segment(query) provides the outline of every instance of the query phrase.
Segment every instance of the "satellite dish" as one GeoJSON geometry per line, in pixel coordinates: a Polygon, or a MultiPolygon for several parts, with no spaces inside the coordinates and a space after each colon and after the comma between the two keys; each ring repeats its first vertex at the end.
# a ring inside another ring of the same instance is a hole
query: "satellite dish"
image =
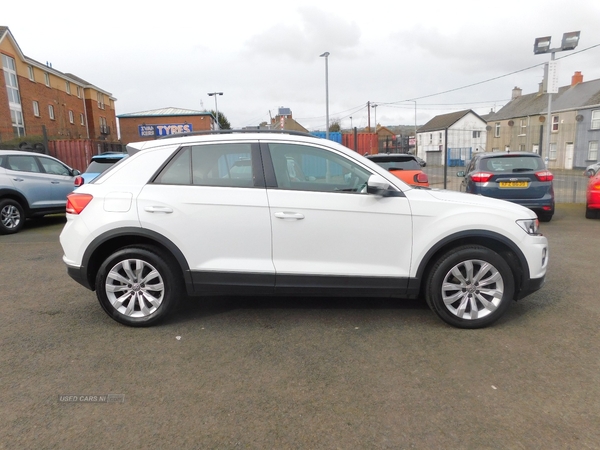
{"type": "Polygon", "coordinates": [[[579,114],[575,117],[575,118],[577,122],[579,122],[583,121],[583,117],[584,119],[583,115],[579,114]]]}
{"type": "Polygon", "coordinates": [[[508,123],[508,125],[512,127],[514,125],[514,121],[513,120],[509,120],[508,123]]]}
{"type": "Polygon", "coordinates": [[[493,128],[489,125],[487,125],[486,128],[487,131],[491,131],[492,129],[493,128]]]}
{"type": "Polygon", "coordinates": [[[539,121],[543,123],[544,122],[546,121],[546,117],[544,116],[540,116],[539,119],[539,121]]]}

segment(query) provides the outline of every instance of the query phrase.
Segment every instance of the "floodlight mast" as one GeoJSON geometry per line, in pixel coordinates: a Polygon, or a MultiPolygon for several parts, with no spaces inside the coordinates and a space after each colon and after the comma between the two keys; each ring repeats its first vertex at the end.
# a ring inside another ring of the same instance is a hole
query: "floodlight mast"
{"type": "MultiPolygon", "coordinates": [[[[539,37],[534,40],[534,54],[540,54],[551,53],[551,59],[549,63],[546,63],[545,72],[545,79],[546,91],[548,94],[548,102],[546,123],[546,158],[549,159],[550,153],[550,131],[552,126],[551,121],[551,116],[552,94],[558,92],[558,85],[556,73],[555,53],[561,51],[572,50],[577,47],[580,35],[580,31],[564,33],[560,47],[554,49],[550,48],[551,36],[539,37]]],[[[542,156],[542,145],[537,152],[542,156]]]]}

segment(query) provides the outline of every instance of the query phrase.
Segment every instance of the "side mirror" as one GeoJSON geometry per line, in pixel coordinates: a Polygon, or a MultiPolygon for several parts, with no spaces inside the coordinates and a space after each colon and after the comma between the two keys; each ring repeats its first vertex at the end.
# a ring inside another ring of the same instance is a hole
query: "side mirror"
{"type": "Polygon", "coordinates": [[[81,174],[82,173],[78,170],[77,169],[73,169],[72,172],[72,176],[77,176],[81,174]]]}
{"type": "Polygon", "coordinates": [[[588,177],[589,178],[593,176],[594,176],[595,173],[593,169],[589,169],[584,172],[584,176],[588,177]]]}
{"type": "Polygon", "coordinates": [[[390,192],[390,183],[385,179],[379,175],[374,174],[369,177],[367,184],[367,192],[374,195],[385,196],[387,192],[390,192]]]}
{"type": "Polygon", "coordinates": [[[456,175],[458,177],[465,177],[465,172],[463,171],[458,171],[456,175]]]}

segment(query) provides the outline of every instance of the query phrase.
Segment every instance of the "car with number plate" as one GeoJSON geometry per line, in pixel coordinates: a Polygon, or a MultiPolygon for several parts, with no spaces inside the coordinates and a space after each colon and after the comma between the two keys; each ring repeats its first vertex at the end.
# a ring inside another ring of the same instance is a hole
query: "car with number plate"
{"type": "Polygon", "coordinates": [[[600,218],[600,170],[597,170],[594,175],[590,176],[587,187],[586,194],[586,208],[585,217],[591,219],[600,218]]]}
{"type": "Polygon", "coordinates": [[[112,166],[128,156],[128,153],[108,152],[92,156],[90,163],[84,172],[75,178],[74,183],[77,187],[90,182],[102,173],[112,167],[112,166]]]}
{"type": "Polygon", "coordinates": [[[537,153],[523,152],[492,152],[476,154],[471,160],[464,171],[457,172],[457,176],[465,178],[461,182],[460,191],[505,200],[522,205],[536,212],[540,221],[547,222],[552,219],[555,209],[555,201],[553,183],[554,176],[546,167],[541,157],[537,153]]]}
{"type": "Polygon", "coordinates": [[[0,234],[10,234],[19,232],[25,224],[26,219],[44,216],[49,214],[64,213],[68,194],[74,190],[74,179],[81,172],[68,166],[56,158],[46,155],[26,151],[12,150],[0,150],[0,234]]]}
{"type": "Polygon", "coordinates": [[[66,223],[59,237],[68,274],[83,286],[95,291],[101,307],[112,319],[130,326],[146,326],[162,321],[182,298],[219,295],[424,298],[432,309],[446,323],[463,328],[483,328],[501,317],[511,303],[543,287],[548,261],[548,242],[538,229],[539,222],[533,211],[516,204],[452,191],[414,188],[372,161],[339,144],[304,133],[288,131],[227,130],[199,133],[129,144],[128,157],[92,182],[81,186],[68,196],[66,223]]]}
{"type": "Polygon", "coordinates": [[[380,153],[378,154],[368,155],[367,158],[383,167],[391,173],[405,182],[412,185],[427,187],[429,186],[429,182],[427,174],[422,171],[422,165],[417,157],[411,154],[391,153],[380,153]]]}

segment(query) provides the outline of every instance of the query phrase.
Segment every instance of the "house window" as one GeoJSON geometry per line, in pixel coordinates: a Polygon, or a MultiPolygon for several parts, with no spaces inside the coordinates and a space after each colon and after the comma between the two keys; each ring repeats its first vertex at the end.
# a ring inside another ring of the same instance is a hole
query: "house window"
{"type": "Polygon", "coordinates": [[[557,154],[557,144],[555,143],[550,143],[549,150],[549,159],[552,160],[556,160],[557,154]]]}
{"type": "Polygon", "coordinates": [[[80,123],[81,125],[85,125],[85,123],[84,114],[82,113],[80,113],[80,123]]]}
{"type": "Polygon", "coordinates": [[[50,77],[48,72],[44,72],[45,85],[48,87],[50,87],[50,77]]]}
{"type": "Polygon", "coordinates": [[[49,116],[51,120],[55,120],[54,108],[53,105],[48,105],[48,108],[49,116]]]}
{"type": "Polygon", "coordinates": [[[600,127],[600,110],[594,110],[596,111],[592,111],[591,120],[591,128],[594,129],[599,129],[600,127]]]}
{"type": "Polygon", "coordinates": [[[102,93],[98,92],[97,95],[98,108],[103,109],[105,108],[104,101],[104,97],[102,93]]]}
{"type": "Polygon", "coordinates": [[[71,93],[71,89],[70,82],[68,81],[65,82],[66,93],[70,95],[71,93]]]}
{"type": "Polygon", "coordinates": [[[500,137],[500,123],[498,122],[496,123],[495,124],[495,132],[494,137],[500,137]]]}
{"type": "Polygon", "coordinates": [[[481,131],[473,131],[472,137],[474,138],[474,139],[482,137],[481,136],[481,131]]]}
{"type": "Polygon", "coordinates": [[[100,126],[100,133],[103,134],[109,134],[109,132],[106,119],[105,117],[101,117],[99,118],[100,126]]]}
{"type": "Polygon", "coordinates": [[[552,116],[552,132],[558,132],[559,128],[559,116],[552,116]]]}
{"type": "Polygon", "coordinates": [[[429,143],[432,144],[433,140],[433,135],[431,132],[429,135],[429,143]]]}
{"type": "Polygon", "coordinates": [[[33,110],[34,114],[36,117],[40,117],[39,103],[37,101],[33,101],[33,110]]]}
{"type": "Polygon", "coordinates": [[[81,98],[81,87],[79,86],[77,86],[77,97],[80,98],[81,98]]]}
{"type": "Polygon", "coordinates": [[[526,132],[527,124],[525,119],[521,119],[520,122],[520,135],[526,135],[526,132]]]}
{"type": "Polygon", "coordinates": [[[25,130],[17,76],[16,69],[15,60],[9,56],[2,54],[2,66],[8,99],[8,103],[14,135],[16,137],[20,137],[25,135],[25,130]]]}
{"type": "Polygon", "coordinates": [[[519,151],[522,152],[526,151],[525,144],[519,144],[519,151]]]}
{"type": "Polygon", "coordinates": [[[438,137],[438,142],[443,142],[442,132],[439,132],[438,137]]]}
{"type": "Polygon", "coordinates": [[[68,114],[69,116],[69,122],[72,124],[74,124],[74,115],[72,110],[69,110],[68,114]]]}
{"type": "Polygon", "coordinates": [[[589,161],[597,161],[598,159],[598,141],[590,141],[589,143],[587,159],[589,161]]]}
{"type": "Polygon", "coordinates": [[[30,64],[28,67],[28,74],[29,80],[34,81],[35,81],[34,72],[34,70],[32,66],[30,64]]]}

